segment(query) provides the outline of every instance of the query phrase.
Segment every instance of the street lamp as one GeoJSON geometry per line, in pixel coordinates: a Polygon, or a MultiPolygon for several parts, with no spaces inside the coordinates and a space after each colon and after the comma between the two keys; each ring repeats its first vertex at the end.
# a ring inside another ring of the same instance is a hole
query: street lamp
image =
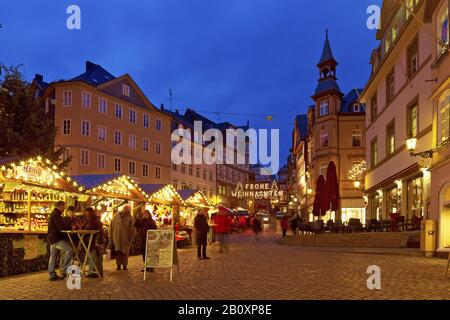
{"type": "Polygon", "coordinates": [[[359,189],[361,185],[361,182],[357,180],[355,181],[354,182],[354,187],[357,189],[359,189]]]}
{"type": "Polygon", "coordinates": [[[450,139],[448,139],[442,142],[434,148],[424,151],[416,153],[415,151],[417,143],[417,138],[413,137],[409,137],[406,141],[406,145],[407,149],[412,157],[420,156],[421,157],[426,159],[427,158],[432,158],[434,153],[439,149],[449,144],[450,140],[450,139]]]}

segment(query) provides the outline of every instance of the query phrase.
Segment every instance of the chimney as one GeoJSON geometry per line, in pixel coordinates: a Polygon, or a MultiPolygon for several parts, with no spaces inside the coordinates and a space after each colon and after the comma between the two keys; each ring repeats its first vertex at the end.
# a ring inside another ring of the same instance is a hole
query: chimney
{"type": "Polygon", "coordinates": [[[43,75],[39,74],[36,73],[34,79],[35,80],[39,82],[43,82],[43,75]]]}
{"type": "Polygon", "coordinates": [[[164,103],[161,103],[160,108],[162,110],[164,110],[165,106],[164,108],[164,103]]]}
{"type": "Polygon", "coordinates": [[[98,66],[90,61],[86,61],[85,66],[85,71],[87,72],[92,70],[96,68],[98,66]]]}

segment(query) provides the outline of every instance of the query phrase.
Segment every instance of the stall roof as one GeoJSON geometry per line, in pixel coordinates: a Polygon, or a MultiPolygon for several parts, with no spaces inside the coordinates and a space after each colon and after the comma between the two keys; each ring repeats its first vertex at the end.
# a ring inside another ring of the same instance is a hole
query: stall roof
{"type": "Polygon", "coordinates": [[[96,175],[80,175],[72,176],[72,179],[87,189],[91,189],[98,186],[120,177],[120,174],[98,174],[96,175]]]}
{"type": "Polygon", "coordinates": [[[184,189],[176,191],[180,194],[180,195],[183,200],[189,204],[194,204],[192,205],[199,204],[203,204],[203,206],[211,206],[207,198],[203,193],[201,190],[184,189]],[[200,203],[203,202],[205,203],[200,203]]]}
{"type": "Polygon", "coordinates": [[[184,200],[183,199],[175,188],[170,184],[165,185],[163,184],[142,184],[138,186],[146,193],[148,199],[152,201],[164,203],[171,203],[175,202],[183,204],[184,200]]]}
{"type": "Polygon", "coordinates": [[[179,193],[183,200],[185,200],[185,201],[192,196],[197,192],[197,190],[193,190],[183,189],[181,190],[177,190],[178,194],[179,193]]]}

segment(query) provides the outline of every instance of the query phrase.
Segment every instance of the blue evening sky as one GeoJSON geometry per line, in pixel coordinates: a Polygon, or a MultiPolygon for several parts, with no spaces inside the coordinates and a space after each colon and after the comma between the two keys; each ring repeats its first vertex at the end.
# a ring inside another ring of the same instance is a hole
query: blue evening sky
{"type": "Polygon", "coordinates": [[[156,107],[163,103],[169,107],[168,90],[172,88],[174,95],[173,108],[183,111],[190,106],[213,120],[244,124],[248,119],[253,128],[277,128],[281,130],[280,149],[281,163],[285,162],[291,142],[291,132],[295,115],[305,113],[316,85],[318,76],[316,65],[320,57],[327,27],[334,56],[338,61],[338,83],[345,94],[354,87],[362,88],[370,75],[369,60],[372,49],[376,47],[375,31],[366,28],[366,8],[372,4],[380,4],[381,0],[131,0],[45,0],[35,1],[16,0],[1,2],[0,11],[0,63],[7,65],[22,64],[26,79],[31,80],[35,73],[42,73],[46,81],[65,79],[83,73],[85,60],[90,60],[102,66],[116,76],[129,73],[156,107]],[[81,7],[82,29],[70,31],[66,28],[66,7],[74,3],[81,7]],[[267,121],[259,115],[274,115],[273,121],[267,121]]]}

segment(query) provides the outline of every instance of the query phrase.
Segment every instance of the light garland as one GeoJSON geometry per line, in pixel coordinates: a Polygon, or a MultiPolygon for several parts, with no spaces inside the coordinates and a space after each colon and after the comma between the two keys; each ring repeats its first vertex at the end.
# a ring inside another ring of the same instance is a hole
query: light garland
{"type": "Polygon", "coordinates": [[[362,160],[364,161],[358,162],[353,164],[351,169],[349,170],[348,175],[349,179],[353,181],[355,181],[362,180],[366,171],[367,167],[366,166],[366,161],[362,160]]]}
{"type": "Polygon", "coordinates": [[[130,197],[133,191],[137,191],[142,197],[144,200],[148,197],[135,181],[130,177],[126,175],[121,175],[115,179],[106,182],[87,191],[91,194],[98,193],[99,191],[103,191],[107,193],[114,194],[121,196],[130,197]],[[127,190],[119,190],[116,184],[119,184],[127,190]]]}

